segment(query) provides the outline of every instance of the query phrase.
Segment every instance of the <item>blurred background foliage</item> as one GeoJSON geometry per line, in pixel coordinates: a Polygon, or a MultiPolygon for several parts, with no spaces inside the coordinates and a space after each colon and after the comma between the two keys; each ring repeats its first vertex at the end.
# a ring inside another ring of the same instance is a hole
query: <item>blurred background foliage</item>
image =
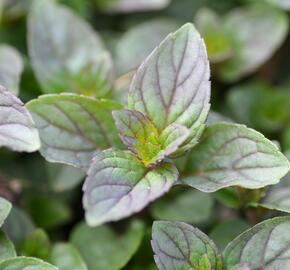
{"type": "MultiPolygon", "coordinates": [[[[290,77],[289,0],[152,0],[148,1],[120,0],[60,0],[59,2],[73,10],[80,17],[87,21],[99,34],[105,45],[100,45],[112,55],[113,62],[109,63],[105,57],[102,63],[105,75],[96,81],[91,79],[94,75],[94,70],[89,66],[76,76],[61,73],[54,78],[63,83],[56,86],[63,91],[71,92],[76,91],[81,94],[113,97],[119,100],[124,100],[132,74],[145,58],[161,41],[165,36],[186,22],[193,22],[202,35],[206,44],[211,65],[212,97],[212,108],[215,112],[209,116],[209,122],[232,121],[245,124],[263,133],[267,137],[277,142],[285,154],[290,148],[290,77]],[[107,66],[114,65],[114,75],[107,73],[107,66]],[[95,93],[96,87],[104,92],[95,93]]],[[[85,173],[68,166],[47,163],[38,153],[30,154],[22,154],[0,149],[0,195],[10,200],[14,207],[4,226],[4,230],[15,243],[20,254],[38,257],[62,266],[61,260],[67,256],[73,257],[76,270],[85,269],[85,263],[89,270],[144,269],[155,269],[150,244],[150,227],[153,219],[168,219],[184,221],[198,226],[212,237],[221,249],[238,234],[263,217],[277,215],[274,211],[267,211],[263,208],[290,210],[290,202],[280,190],[289,190],[290,180],[288,176],[280,186],[259,193],[258,198],[254,192],[244,192],[231,187],[210,195],[178,187],[136,216],[139,220],[126,220],[116,223],[95,228],[89,228],[83,221],[83,213],[81,201],[81,185],[85,173]],[[283,205],[277,205],[277,196],[284,198],[283,205]],[[66,244],[52,244],[60,241],[71,242],[73,246],[66,244]]],[[[0,81],[6,81],[9,88],[26,102],[44,93],[52,92],[56,85],[49,85],[33,72],[32,62],[28,55],[27,40],[27,17],[32,1],[28,0],[1,0],[0,5],[1,22],[0,27],[0,81]],[[11,77],[1,78],[2,70],[8,71],[11,77]],[[17,80],[18,74],[22,72],[21,80],[17,80]]],[[[50,29],[44,29],[43,35],[57,27],[57,19],[50,29]]],[[[51,24],[55,20],[52,13],[51,24]]],[[[79,39],[80,44],[86,41],[79,39]]]]}

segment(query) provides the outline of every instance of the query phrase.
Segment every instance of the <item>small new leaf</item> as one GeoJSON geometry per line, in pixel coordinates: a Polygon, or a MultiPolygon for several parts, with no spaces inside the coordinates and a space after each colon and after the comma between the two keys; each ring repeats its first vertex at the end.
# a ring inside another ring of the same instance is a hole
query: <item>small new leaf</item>
{"type": "Polygon", "coordinates": [[[152,201],[159,197],[168,191],[173,184],[177,181],[178,176],[178,172],[174,165],[169,163],[164,163],[157,167],[151,169],[145,167],[133,154],[118,150],[108,149],[97,154],[88,172],[88,176],[83,187],[84,192],[83,203],[86,213],[86,220],[89,225],[96,226],[106,222],[119,220],[128,216],[141,210],[152,201]]]}
{"type": "Polygon", "coordinates": [[[166,157],[174,153],[183,142],[185,141],[189,134],[188,128],[175,124],[169,126],[160,134],[158,130],[148,117],[147,117],[140,112],[132,110],[122,110],[120,111],[114,111],[113,114],[117,128],[119,129],[120,136],[124,144],[143,162],[146,167],[161,161],[166,157]]]}
{"type": "Polygon", "coordinates": [[[210,91],[209,72],[209,64],[204,43],[199,34],[192,24],[186,24],[173,34],[170,34],[151,54],[140,67],[134,77],[129,91],[128,100],[128,107],[141,112],[150,119],[159,131],[163,131],[168,125],[175,123],[186,127],[190,130],[190,134],[180,151],[193,147],[202,133],[209,108],[210,91]]]}
{"type": "Polygon", "coordinates": [[[71,94],[58,94],[54,95],[44,95],[28,103],[27,107],[32,114],[39,132],[42,146],[40,150],[41,154],[49,161],[54,162],[66,163],[79,168],[88,168],[96,152],[100,149],[104,149],[113,146],[119,146],[121,145],[115,125],[111,114],[112,110],[119,109],[123,107],[116,102],[104,100],[98,100],[88,97],[71,94]]]}
{"type": "Polygon", "coordinates": [[[221,269],[221,259],[215,244],[201,231],[185,223],[181,222],[160,221],[154,222],[152,232],[152,247],[155,254],[154,258],[159,270],[189,269],[198,270],[202,269],[206,270],[215,269],[221,269]]]}
{"type": "Polygon", "coordinates": [[[213,192],[222,188],[236,185],[246,188],[253,189],[260,188],[277,183],[289,170],[289,163],[285,156],[281,153],[276,145],[267,139],[261,134],[243,125],[224,123],[208,126],[198,146],[196,146],[189,156],[184,175],[185,175],[181,180],[182,183],[190,186],[205,192],[213,192]]]}
{"type": "Polygon", "coordinates": [[[15,151],[26,152],[33,152],[39,149],[40,145],[40,142],[37,130],[35,129],[34,124],[31,117],[29,113],[21,101],[4,87],[0,86],[0,146],[4,146],[9,148],[15,151]]]}
{"type": "Polygon", "coordinates": [[[289,269],[290,265],[290,261],[289,257],[290,253],[290,249],[289,244],[290,240],[290,236],[289,232],[290,228],[290,217],[278,217],[263,222],[243,233],[231,242],[226,248],[223,255],[225,270],[231,270],[235,266],[239,264],[245,264],[245,268],[236,268],[239,269],[258,269],[271,270],[276,269],[283,270],[289,269]]]}

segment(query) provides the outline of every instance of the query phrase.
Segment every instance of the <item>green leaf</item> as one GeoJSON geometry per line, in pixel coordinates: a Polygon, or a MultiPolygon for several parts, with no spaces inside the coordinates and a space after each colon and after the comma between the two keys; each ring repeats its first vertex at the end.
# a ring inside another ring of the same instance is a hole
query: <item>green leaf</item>
{"type": "Polygon", "coordinates": [[[23,211],[21,209],[14,206],[12,209],[10,214],[6,220],[2,228],[3,230],[16,246],[21,246],[25,239],[32,233],[34,229],[34,225],[30,217],[23,211]]]}
{"type": "Polygon", "coordinates": [[[267,2],[268,2],[275,5],[280,8],[284,9],[288,11],[290,10],[290,4],[289,0],[267,0],[267,2]]]}
{"type": "Polygon", "coordinates": [[[58,192],[62,192],[70,190],[76,187],[84,179],[85,175],[83,171],[77,168],[70,166],[54,163],[45,163],[46,167],[48,176],[48,180],[53,191],[58,192]]]}
{"type": "Polygon", "coordinates": [[[195,19],[196,25],[198,29],[203,37],[206,45],[209,58],[211,63],[217,63],[222,62],[230,58],[233,54],[234,50],[233,45],[234,47],[233,40],[233,35],[230,31],[226,31],[223,29],[222,20],[214,11],[206,8],[201,8],[197,13],[195,19]]]}
{"type": "Polygon", "coordinates": [[[137,2],[134,0],[104,0],[94,0],[98,3],[105,3],[102,5],[104,10],[110,13],[128,13],[132,12],[156,10],[162,9],[169,5],[169,4],[171,0],[140,0],[137,2]]]}
{"type": "Polygon", "coordinates": [[[0,263],[0,270],[26,270],[30,269],[45,270],[57,270],[59,269],[41,260],[33,258],[25,257],[15,257],[17,258],[12,258],[4,261],[0,263]]]}
{"type": "Polygon", "coordinates": [[[8,45],[1,45],[0,48],[0,84],[9,90],[16,95],[18,94],[19,90],[20,77],[23,69],[23,64],[22,59],[19,53],[12,47],[8,45]]]}
{"type": "Polygon", "coordinates": [[[88,269],[80,254],[74,246],[70,244],[64,243],[59,243],[54,245],[52,250],[51,252],[50,259],[51,263],[58,267],[59,267],[60,270],[88,270],[88,269]]]}
{"type": "Polygon", "coordinates": [[[248,84],[238,85],[230,89],[227,98],[227,103],[231,112],[233,115],[234,119],[238,122],[249,126],[253,126],[253,119],[256,115],[252,112],[255,110],[255,107],[260,100],[264,99],[268,92],[271,92],[271,97],[274,93],[270,89],[269,85],[262,83],[246,83],[248,84]]]}
{"type": "Polygon", "coordinates": [[[192,24],[186,24],[173,34],[170,34],[151,54],[139,68],[132,82],[128,97],[128,107],[141,112],[149,118],[155,125],[159,131],[163,130],[169,125],[173,123],[182,125],[190,129],[190,136],[179,151],[182,152],[195,145],[204,129],[204,125],[209,109],[210,90],[209,73],[209,65],[204,44],[199,34],[192,24]]]}
{"type": "Polygon", "coordinates": [[[47,260],[49,258],[50,250],[50,242],[48,236],[44,230],[40,229],[36,229],[32,234],[27,237],[21,250],[22,255],[29,257],[35,257],[43,260],[47,260]]]}
{"type": "Polygon", "coordinates": [[[248,264],[249,268],[253,270],[258,269],[270,270],[277,269],[288,269],[290,266],[290,258],[289,260],[290,249],[289,244],[290,240],[290,236],[289,232],[290,228],[290,217],[277,217],[279,218],[270,219],[260,223],[242,234],[232,241],[226,248],[223,255],[224,259],[225,269],[230,270],[234,266],[241,263],[245,263],[248,264]]]}
{"type": "Polygon", "coordinates": [[[177,151],[179,146],[187,139],[189,132],[187,128],[183,126],[175,124],[171,124],[160,133],[150,119],[140,112],[132,110],[122,110],[118,111],[114,111],[113,116],[120,135],[121,139],[126,146],[147,166],[154,164],[161,161],[166,157],[177,151]]]}
{"type": "MultiPolygon", "coordinates": [[[[290,213],[290,201],[289,197],[290,187],[290,178],[288,173],[280,182],[280,183],[270,188],[267,192],[265,197],[258,203],[251,203],[250,206],[257,207],[261,207],[272,210],[290,213]]],[[[289,153],[285,153],[288,159],[289,161],[289,153]]]]}
{"type": "Polygon", "coordinates": [[[69,9],[64,6],[56,4],[54,0],[40,0],[34,2],[28,20],[28,38],[29,52],[33,68],[38,80],[42,87],[43,92],[49,93],[72,92],[102,97],[109,92],[112,81],[112,63],[110,55],[105,49],[103,43],[100,38],[94,31],[92,27],[80,18],[69,9]]]}
{"type": "Polygon", "coordinates": [[[221,263],[220,256],[216,247],[212,241],[201,231],[185,223],[179,222],[159,221],[153,223],[152,236],[152,247],[155,254],[154,258],[157,265],[160,270],[189,269],[197,270],[202,269],[206,270],[213,269],[220,269],[221,263]]]}
{"type": "Polygon", "coordinates": [[[177,220],[194,224],[199,224],[207,221],[210,217],[212,213],[213,207],[213,201],[212,197],[208,194],[204,193],[195,190],[191,190],[178,193],[173,197],[168,196],[167,198],[163,198],[152,205],[151,211],[153,218],[159,220],[177,220]]]}
{"type": "Polygon", "coordinates": [[[168,191],[173,184],[177,181],[178,176],[178,172],[173,164],[165,162],[161,165],[151,169],[146,167],[135,157],[132,154],[118,150],[108,149],[96,155],[88,172],[88,176],[83,188],[84,192],[83,203],[86,213],[86,220],[89,225],[96,226],[106,222],[119,220],[140,211],[152,201],[156,199],[168,191]]]}
{"type": "Polygon", "coordinates": [[[118,42],[116,46],[116,62],[117,70],[119,74],[124,74],[132,70],[137,69],[142,62],[159,43],[170,33],[176,30],[180,26],[177,22],[171,19],[163,19],[160,18],[156,19],[150,20],[134,26],[125,33],[118,42]],[[147,37],[150,36],[150,39],[147,37]]]}
{"type": "Polygon", "coordinates": [[[10,202],[5,199],[1,197],[0,198],[0,227],[2,226],[5,220],[9,214],[11,210],[12,206],[10,202]]]}
{"type": "Polygon", "coordinates": [[[220,71],[222,78],[228,81],[235,81],[253,72],[269,59],[282,43],[287,35],[289,26],[288,19],[285,13],[263,4],[259,4],[235,9],[227,15],[225,19],[225,29],[229,29],[231,31],[235,31],[237,44],[235,56],[233,58],[223,65],[220,71]]]}
{"type": "Polygon", "coordinates": [[[9,239],[4,232],[0,231],[0,262],[1,262],[7,259],[12,258],[17,256],[14,245],[13,244],[9,239]]]}
{"type": "Polygon", "coordinates": [[[61,94],[57,95],[44,95],[28,103],[27,107],[32,114],[39,132],[42,145],[40,151],[43,156],[50,162],[59,162],[69,164],[73,166],[85,169],[89,167],[91,160],[98,150],[112,146],[120,146],[121,144],[114,123],[111,113],[113,110],[122,108],[122,106],[115,102],[107,100],[98,100],[83,96],[72,94],[61,94]]]}
{"type": "Polygon", "coordinates": [[[260,188],[278,183],[283,176],[289,171],[289,163],[285,156],[280,152],[277,146],[267,139],[261,134],[254,130],[242,125],[225,123],[220,123],[207,128],[198,146],[196,146],[189,156],[187,165],[183,177],[180,182],[205,192],[213,192],[225,187],[236,186],[252,189],[260,188]]]}
{"type": "Polygon", "coordinates": [[[241,219],[234,219],[232,220],[228,220],[216,225],[210,232],[209,234],[210,238],[214,241],[220,250],[223,250],[230,241],[231,241],[240,234],[246,230],[250,228],[250,225],[243,220],[241,219]]]}
{"type": "Polygon", "coordinates": [[[29,113],[23,105],[23,104],[19,99],[6,89],[0,85],[0,146],[4,146],[10,148],[15,151],[19,151],[32,152],[38,150],[40,146],[40,143],[37,130],[35,128],[31,117],[29,113]]]}
{"type": "Polygon", "coordinates": [[[72,211],[66,203],[59,199],[52,197],[42,195],[34,194],[36,195],[31,195],[28,199],[27,205],[28,211],[35,222],[36,225],[43,228],[50,229],[67,223],[71,220],[72,216],[72,211]]]}
{"type": "Polygon", "coordinates": [[[144,231],[144,224],[138,221],[133,221],[124,233],[120,234],[108,226],[103,225],[95,228],[92,228],[82,222],[73,232],[70,240],[79,251],[83,257],[87,265],[89,270],[118,270],[124,267],[135,253],[137,250],[142,240],[144,231]]]}

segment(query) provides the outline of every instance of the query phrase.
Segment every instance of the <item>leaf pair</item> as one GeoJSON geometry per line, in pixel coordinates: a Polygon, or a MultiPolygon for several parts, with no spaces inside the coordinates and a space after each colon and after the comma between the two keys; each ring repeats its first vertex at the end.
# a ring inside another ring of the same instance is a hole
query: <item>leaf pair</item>
{"type": "Polygon", "coordinates": [[[180,222],[158,221],[153,224],[152,241],[152,245],[155,255],[154,257],[157,265],[160,270],[186,269],[201,270],[199,269],[210,270],[219,270],[223,269],[228,270],[248,270],[263,269],[267,270],[278,269],[285,270],[289,268],[290,264],[289,255],[290,251],[289,244],[290,239],[289,235],[290,221],[289,217],[280,217],[265,221],[255,226],[242,234],[228,244],[221,257],[214,243],[203,233],[197,229],[185,223],[180,222]]]}
{"type": "Polygon", "coordinates": [[[191,24],[186,24],[175,33],[168,36],[152,53],[138,70],[132,82],[128,99],[128,110],[115,111],[113,114],[123,142],[133,154],[111,149],[97,154],[90,168],[84,188],[84,206],[86,210],[86,219],[90,225],[97,225],[109,221],[120,219],[141,210],[149,203],[168,191],[178,178],[178,172],[174,165],[166,161],[160,162],[172,154],[182,154],[196,144],[204,128],[209,106],[210,85],[209,80],[209,66],[204,45],[198,33],[191,24]]]}

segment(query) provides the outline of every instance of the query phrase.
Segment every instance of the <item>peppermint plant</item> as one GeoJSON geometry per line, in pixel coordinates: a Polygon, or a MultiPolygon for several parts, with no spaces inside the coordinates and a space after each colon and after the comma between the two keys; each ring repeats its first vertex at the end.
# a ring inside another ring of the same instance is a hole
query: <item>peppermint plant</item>
{"type": "MultiPolygon", "coordinates": [[[[14,156],[24,168],[20,187],[17,179],[7,177],[0,168],[0,270],[22,269],[53,270],[91,270],[156,269],[152,263],[140,266],[139,260],[146,261],[151,254],[150,237],[156,265],[160,270],[287,270],[290,266],[289,217],[277,217],[262,221],[274,211],[290,213],[289,192],[289,156],[280,152],[280,146],[255,130],[210,110],[211,104],[211,63],[223,63],[215,72],[226,81],[233,82],[253,72],[269,58],[287,34],[287,16],[280,10],[265,9],[271,16],[265,17],[263,12],[250,8],[239,9],[224,18],[209,10],[203,10],[197,14],[196,24],[206,42],[191,22],[180,27],[179,20],[157,20],[136,26],[119,40],[115,52],[111,53],[101,34],[69,8],[53,0],[36,0],[2,4],[4,19],[14,14],[6,11],[11,4],[22,7],[20,14],[28,12],[27,27],[28,58],[6,43],[0,45],[0,146],[18,152],[32,153],[38,151],[48,163],[41,163],[37,154],[30,154],[28,164],[37,169],[30,175],[25,154],[18,153],[14,156]],[[218,220],[224,213],[244,218],[222,223],[210,231],[209,220],[218,220]],[[262,51],[251,41],[257,30],[266,50],[262,51]],[[85,178],[82,188],[82,201],[75,202],[78,192],[70,192],[85,178]],[[123,78],[117,76],[136,68],[133,76],[126,74],[122,92],[118,87],[123,78]],[[266,24],[279,31],[271,38],[264,30],[266,24]],[[23,93],[21,87],[28,83],[38,94],[23,93]],[[146,39],[149,33],[155,33],[150,42],[139,45],[133,41],[146,39]],[[210,236],[185,222],[201,226],[210,236]],[[32,180],[35,176],[45,179],[40,185],[32,180]],[[217,213],[213,213],[214,199],[219,201],[217,213]],[[142,64],[137,69],[140,55],[147,55],[142,64]],[[233,35],[232,25],[244,30],[233,35]],[[21,83],[20,75],[24,69],[26,79],[21,83]],[[221,46],[215,47],[217,38],[221,40],[221,46]],[[153,223],[152,230],[145,230],[148,224],[153,223]],[[114,223],[131,216],[135,217],[119,223],[114,223]],[[57,239],[65,242],[52,242],[50,236],[57,239]],[[18,204],[19,189],[23,200],[18,204]],[[27,213],[17,206],[24,204],[27,213]],[[161,43],[148,55],[150,51],[162,39],[161,43]],[[84,215],[86,220],[75,224],[84,215]],[[228,209],[237,208],[240,214],[228,209]],[[69,202],[76,208],[68,207],[69,202]]],[[[252,120],[253,108],[263,107],[272,102],[272,90],[250,94],[253,100],[244,95],[245,91],[238,89],[229,94],[228,102],[240,119],[252,120]]],[[[126,13],[134,11],[161,9],[170,5],[170,1],[156,0],[139,2],[123,0],[108,2],[99,0],[95,4],[104,13],[126,13]]],[[[281,125],[265,129],[277,131],[281,125]]],[[[261,112],[258,116],[263,119],[268,117],[261,112]]],[[[285,91],[278,99],[288,97],[285,91]]],[[[286,116],[282,123],[288,125],[286,116]]],[[[285,108],[289,107],[285,98],[285,108]]]]}
{"type": "Polygon", "coordinates": [[[251,189],[256,189],[277,183],[289,170],[289,162],[274,143],[265,138],[262,134],[243,125],[227,123],[218,123],[207,126],[206,122],[210,107],[210,69],[204,42],[193,25],[188,23],[166,38],[148,57],[139,68],[133,78],[128,93],[128,101],[125,106],[109,100],[102,100],[75,94],[52,94],[41,96],[26,105],[32,115],[38,129],[41,141],[40,153],[49,161],[66,163],[88,171],[86,180],[83,187],[83,204],[88,225],[94,226],[124,218],[142,210],[150,203],[167,192],[175,185],[185,185],[207,192],[213,192],[226,187],[235,186],[251,189]]]}

